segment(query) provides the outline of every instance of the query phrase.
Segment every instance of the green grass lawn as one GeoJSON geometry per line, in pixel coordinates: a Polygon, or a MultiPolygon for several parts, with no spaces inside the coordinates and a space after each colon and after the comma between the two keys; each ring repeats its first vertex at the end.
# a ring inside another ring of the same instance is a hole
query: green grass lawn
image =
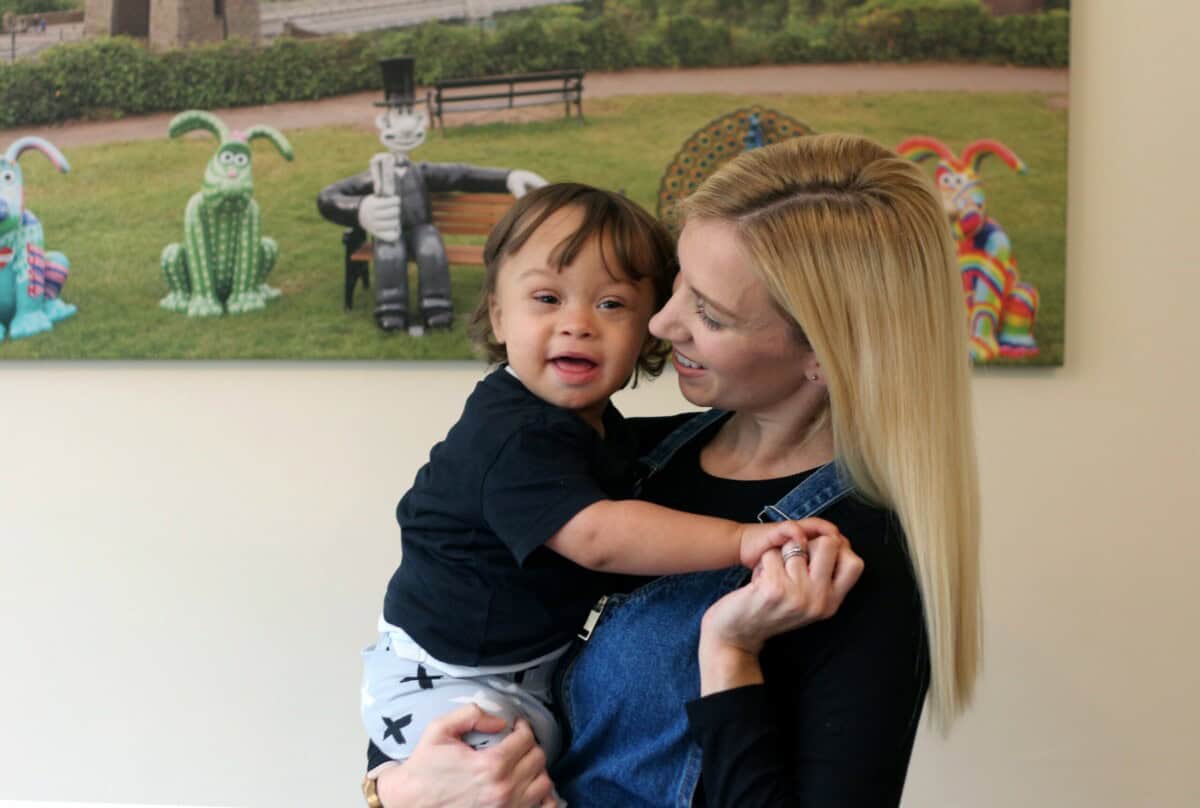
{"type": "MultiPolygon", "coordinates": [[[[267,358],[316,359],[340,358],[455,359],[471,357],[464,326],[477,301],[482,269],[452,266],[457,322],[453,330],[418,338],[381,332],[373,325],[371,292],[358,289],[354,311],[343,312],[341,229],[318,216],[314,198],[323,185],[363,170],[372,154],[380,150],[370,123],[375,111],[364,107],[361,118],[344,126],[289,133],[297,160],[288,164],[264,141],[254,145],[255,194],[263,210],[263,233],[278,240],[282,255],[269,281],[285,293],[263,312],[196,320],[158,308],[166,289],[158,267],[163,245],[181,240],[183,211],[188,198],[199,189],[205,164],[216,148],[215,140],[200,137],[71,149],[72,174],[58,175],[40,155],[30,152],[22,159],[28,206],[44,221],[48,249],[65,251],[73,265],[63,298],[79,307],[79,313],[44,335],[0,343],[0,358],[267,358]]],[[[631,97],[589,101],[585,123],[571,119],[458,128],[431,135],[413,157],[430,161],[452,161],[535,170],[551,180],[576,180],[618,189],[653,210],[661,173],[686,137],[713,118],[753,102],[777,108],[821,132],[848,131],[864,133],[892,147],[907,136],[930,133],[958,151],[971,140],[987,137],[1006,143],[1029,165],[1029,174],[1018,177],[994,157],[982,167],[990,212],[1010,233],[1021,274],[1042,293],[1036,335],[1043,351],[1037,363],[1061,363],[1063,338],[1067,113],[1049,105],[1042,94],[901,93],[834,96],[736,96],[726,95],[631,97]]]]}

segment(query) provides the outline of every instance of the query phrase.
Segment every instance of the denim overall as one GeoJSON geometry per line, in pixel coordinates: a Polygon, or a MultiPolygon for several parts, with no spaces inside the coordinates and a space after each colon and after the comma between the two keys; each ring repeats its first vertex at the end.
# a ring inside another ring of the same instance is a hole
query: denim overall
{"type": "MultiPolygon", "coordinates": [[[[698,644],[701,619],[711,603],[748,581],[749,569],[737,568],[662,577],[626,595],[610,596],[595,607],[600,613],[578,654],[563,665],[558,702],[570,731],[570,746],[551,772],[559,791],[571,807],[689,808],[701,774],[702,750],[689,738],[685,703],[699,696],[698,644]]],[[[831,462],[812,473],[778,502],[757,514],[760,522],[805,518],[824,510],[853,491],[831,462]]],[[[646,478],[663,468],[675,452],[725,415],[722,411],[711,410],[685,422],[641,461],[647,467],[646,478]]]]}

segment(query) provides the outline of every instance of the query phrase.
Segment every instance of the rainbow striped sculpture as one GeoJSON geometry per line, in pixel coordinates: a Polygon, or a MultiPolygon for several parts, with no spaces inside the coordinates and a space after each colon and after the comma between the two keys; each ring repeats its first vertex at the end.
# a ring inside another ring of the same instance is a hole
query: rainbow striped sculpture
{"type": "Polygon", "coordinates": [[[919,136],[904,140],[896,149],[900,155],[918,162],[930,157],[938,157],[935,180],[955,237],[970,326],[970,356],[974,362],[987,362],[997,357],[1016,358],[1035,356],[1038,352],[1033,330],[1038,303],[1038,292],[1034,286],[1020,280],[1010,241],[1002,227],[986,214],[986,201],[978,171],[983,158],[993,154],[1018,173],[1025,174],[1027,167],[1016,154],[998,141],[985,139],[971,142],[958,157],[943,143],[933,137],[919,136]]]}
{"type": "Polygon", "coordinates": [[[18,339],[49,331],[55,323],[76,314],[77,308],[61,300],[60,293],[68,275],[69,263],[62,252],[45,252],[44,230],[38,218],[24,207],[23,175],[17,161],[24,151],[34,149],[47,157],[60,172],[69,172],[69,164],[59,150],[41,137],[23,137],[12,143],[0,159],[0,340],[7,336],[18,339]]]}

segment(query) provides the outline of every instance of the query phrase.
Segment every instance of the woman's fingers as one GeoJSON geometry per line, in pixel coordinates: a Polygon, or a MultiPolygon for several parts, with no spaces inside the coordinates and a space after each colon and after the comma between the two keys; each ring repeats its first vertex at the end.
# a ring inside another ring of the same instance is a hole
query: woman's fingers
{"type": "Polygon", "coordinates": [[[546,758],[543,750],[538,746],[528,723],[518,718],[511,733],[495,746],[473,753],[485,764],[484,786],[480,789],[478,804],[507,808],[536,808],[550,791],[548,777],[545,771],[546,758]]]}
{"type": "MultiPolygon", "coordinates": [[[[863,570],[863,560],[851,550],[849,541],[834,528],[831,532],[818,535],[809,539],[801,552],[800,543],[790,542],[782,547],[777,555],[772,551],[763,555],[763,571],[753,579],[777,570],[785,572],[791,584],[788,588],[790,605],[808,612],[818,618],[829,617],[837,611],[846,595],[857,581],[863,570]],[[771,563],[771,557],[781,560],[780,564],[771,563]]],[[[831,525],[823,520],[806,520],[820,526],[831,525]]],[[[762,583],[770,583],[769,579],[764,579],[762,583]]]]}
{"type": "Polygon", "coordinates": [[[765,581],[774,579],[784,572],[785,568],[781,550],[773,550],[763,554],[759,565],[760,579],[765,581]]]}
{"type": "Polygon", "coordinates": [[[846,595],[857,580],[862,570],[862,561],[850,548],[848,540],[839,533],[829,535],[821,535],[809,543],[810,557],[809,571],[812,584],[811,593],[814,612],[826,618],[836,613],[846,595]]]}
{"type": "MultiPolygon", "coordinates": [[[[541,747],[534,743],[514,764],[512,768],[512,778],[516,793],[524,793],[538,776],[545,773],[546,763],[546,756],[541,747]]],[[[530,799],[522,804],[533,805],[540,801],[541,795],[534,799],[530,799]]],[[[528,725],[523,721],[518,721],[518,729],[524,728],[528,732],[528,725]]]]}
{"type": "Polygon", "coordinates": [[[832,591],[837,598],[839,603],[858,581],[865,567],[865,562],[846,545],[840,552],[834,574],[832,591]]]}
{"type": "Polygon", "coordinates": [[[796,519],[795,524],[804,530],[810,540],[821,535],[840,535],[838,528],[833,523],[818,517],[808,517],[797,521],[796,519]]]}
{"type": "MultiPolygon", "coordinates": [[[[490,749],[485,750],[481,753],[497,760],[499,772],[503,775],[514,770],[518,764],[522,760],[534,750],[541,754],[531,729],[526,721],[518,719],[511,733],[490,749]]],[[[544,766],[544,755],[542,765],[544,766]]]]}
{"type": "Polygon", "coordinates": [[[828,589],[832,582],[841,546],[837,536],[822,535],[811,539],[808,546],[809,554],[808,567],[810,579],[818,590],[823,592],[828,589]]]}
{"type": "Polygon", "coordinates": [[[523,807],[538,808],[545,806],[549,808],[557,808],[558,802],[553,793],[553,785],[548,775],[543,770],[526,788],[516,804],[523,807]]]}
{"type": "Polygon", "coordinates": [[[808,562],[810,555],[807,545],[807,541],[802,542],[789,542],[780,548],[781,556],[784,567],[794,579],[801,575],[806,575],[808,562]]]}
{"type": "Polygon", "coordinates": [[[487,733],[495,733],[503,730],[507,724],[506,719],[488,714],[475,704],[468,704],[431,721],[425,732],[438,740],[457,739],[472,730],[487,733]]]}

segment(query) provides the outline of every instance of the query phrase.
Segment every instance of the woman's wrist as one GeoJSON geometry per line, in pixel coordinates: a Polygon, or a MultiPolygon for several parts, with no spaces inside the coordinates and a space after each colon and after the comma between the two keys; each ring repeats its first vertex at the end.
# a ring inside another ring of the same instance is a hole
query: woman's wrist
{"type": "Polygon", "coordinates": [[[703,696],[748,685],[762,684],[764,680],[758,655],[744,649],[707,638],[702,634],[699,647],[700,693],[703,696]]]}

